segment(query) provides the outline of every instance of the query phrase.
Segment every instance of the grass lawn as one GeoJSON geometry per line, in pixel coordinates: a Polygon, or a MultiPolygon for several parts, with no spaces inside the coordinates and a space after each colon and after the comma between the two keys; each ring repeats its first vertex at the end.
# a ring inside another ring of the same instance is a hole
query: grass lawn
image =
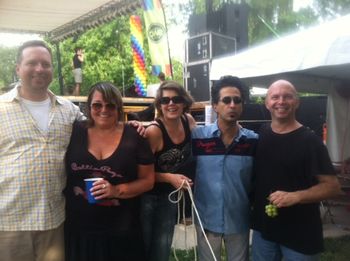
{"type": "Polygon", "coordinates": [[[321,254],[323,255],[321,257],[321,261],[349,261],[350,259],[350,236],[342,236],[344,237],[334,238],[326,238],[325,241],[325,252],[321,254]]]}
{"type": "MultiPolygon", "coordinates": [[[[326,238],[325,241],[325,252],[322,253],[321,257],[321,261],[349,261],[350,259],[350,236],[343,236],[345,237],[333,238],[326,238]]],[[[193,251],[177,251],[177,256],[179,261],[193,261],[194,259],[194,255],[193,251]]],[[[172,254],[169,260],[170,261],[175,261],[174,255],[172,254]]],[[[227,259],[222,259],[225,260],[227,259]]]]}

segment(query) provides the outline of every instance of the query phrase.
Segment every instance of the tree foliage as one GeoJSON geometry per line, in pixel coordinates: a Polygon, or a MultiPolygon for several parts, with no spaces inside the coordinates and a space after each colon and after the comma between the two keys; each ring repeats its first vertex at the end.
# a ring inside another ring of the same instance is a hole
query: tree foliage
{"type": "Polygon", "coordinates": [[[318,15],[320,17],[326,20],[331,19],[335,17],[345,15],[350,13],[350,0],[331,0],[333,1],[327,0],[314,0],[313,7],[318,15]]]}
{"type": "Polygon", "coordinates": [[[5,87],[9,85],[13,82],[16,74],[15,71],[15,64],[17,49],[16,47],[1,47],[0,45],[0,88],[5,87]]]}
{"type": "Polygon", "coordinates": [[[292,14],[288,12],[292,7],[293,0],[285,0],[281,1],[275,0],[269,1],[249,0],[250,7],[249,24],[249,38],[251,43],[258,43],[267,39],[275,37],[283,31],[287,31],[294,26],[292,14]]]}
{"type": "MultiPolygon", "coordinates": [[[[94,29],[90,30],[83,34],[72,39],[68,39],[60,44],[60,49],[62,65],[62,72],[65,88],[68,92],[72,89],[74,82],[72,71],[72,60],[75,47],[83,47],[85,55],[83,66],[83,82],[81,92],[84,96],[87,94],[91,85],[99,81],[110,81],[121,89],[124,87],[131,86],[133,82],[132,54],[130,40],[129,17],[123,16],[109,23],[94,29]]],[[[51,88],[57,93],[59,89],[58,78],[56,77],[51,88]]]]}

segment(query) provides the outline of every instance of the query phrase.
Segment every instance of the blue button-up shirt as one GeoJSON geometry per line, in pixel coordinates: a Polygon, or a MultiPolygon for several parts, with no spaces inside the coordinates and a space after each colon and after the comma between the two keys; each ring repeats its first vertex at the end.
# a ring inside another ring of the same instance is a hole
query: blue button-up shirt
{"type": "Polygon", "coordinates": [[[250,206],[248,196],[251,190],[252,182],[252,164],[258,137],[256,133],[248,129],[240,128],[238,135],[230,145],[226,148],[220,137],[221,133],[216,122],[210,125],[196,128],[192,131],[192,145],[193,153],[197,160],[195,188],[194,199],[204,228],[213,232],[226,234],[243,233],[249,230],[249,210],[250,206]]]}

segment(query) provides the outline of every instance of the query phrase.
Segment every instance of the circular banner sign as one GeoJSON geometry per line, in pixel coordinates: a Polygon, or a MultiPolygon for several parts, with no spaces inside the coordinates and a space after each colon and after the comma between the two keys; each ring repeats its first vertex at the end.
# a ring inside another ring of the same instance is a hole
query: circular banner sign
{"type": "Polygon", "coordinates": [[[150,40],[156,43],[157,43],[162,40],[162,39],[165,34],[165,29],[163,25],[159,23],[154,23],[150,25],[148,30],[147,33],[150,40]]]}

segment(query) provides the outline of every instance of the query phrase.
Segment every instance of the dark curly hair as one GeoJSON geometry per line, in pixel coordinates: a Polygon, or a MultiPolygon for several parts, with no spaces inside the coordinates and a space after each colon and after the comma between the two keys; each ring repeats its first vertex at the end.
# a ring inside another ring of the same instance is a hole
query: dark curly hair
{"type": "Polygon", "coordinates": [[[219,102],[220,96],[220,90],[226,87],[234,87],[238,89],[240,91],[243,102],[245,101],[248,96],[249,91],[247,86],[237,77],[228,75],[230,76],[224,76],[214,83],[211,90],[211,96],[212,104],[216,104],[219,102]]]}

